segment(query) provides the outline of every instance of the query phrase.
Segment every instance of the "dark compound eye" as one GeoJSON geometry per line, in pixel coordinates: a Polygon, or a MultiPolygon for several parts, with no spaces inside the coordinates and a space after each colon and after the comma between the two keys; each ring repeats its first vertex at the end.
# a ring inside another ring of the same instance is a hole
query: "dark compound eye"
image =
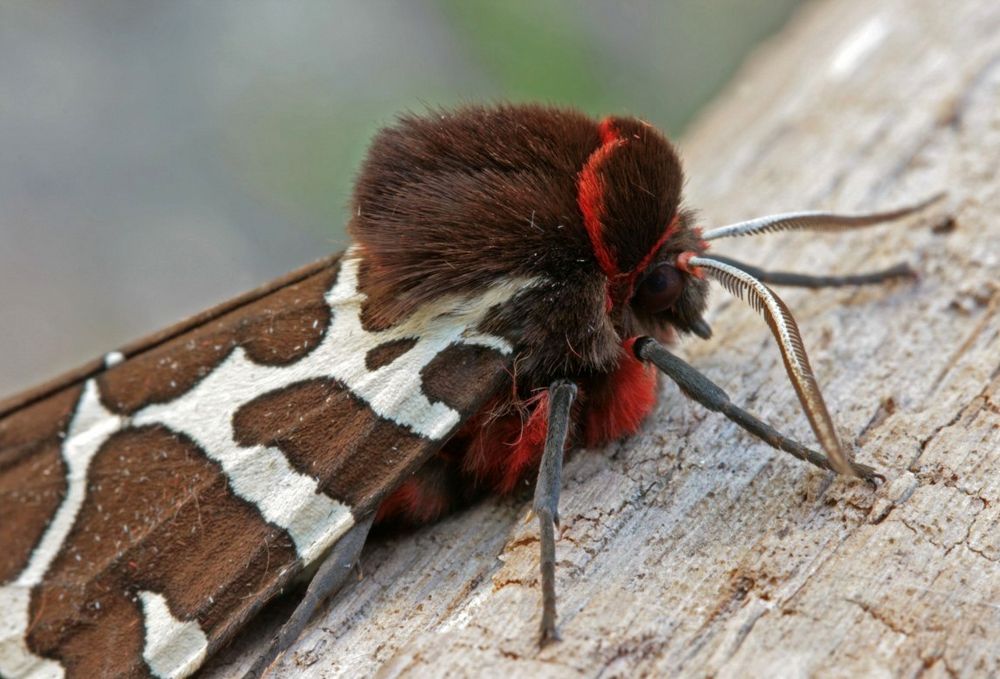
{"type": "Polygon", "coordinates": [[[640,282],[632,299],[632,304],[640,311],[650,314],[655,314],[665,311],[675,304],[683,292],[684,288],[684,281],[683,274],[671,264],[661,263],[651,270],[640,282]]]}

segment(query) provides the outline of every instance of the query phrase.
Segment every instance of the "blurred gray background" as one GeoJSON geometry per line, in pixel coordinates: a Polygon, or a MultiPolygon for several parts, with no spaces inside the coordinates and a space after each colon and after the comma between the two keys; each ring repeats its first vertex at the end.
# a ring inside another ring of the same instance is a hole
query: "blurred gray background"
{"type": "Polygon", "coordinates": [[[783,24],[799,0],[680,0],[676,2],[579,2],[572,0],[397,0],[271,1],[2,0],[0,16],[0,395],[28,386],[341,247],[352,174],[372,133],[400,110],[483,100],[534,100],[573,105],[594,114],[632,113],[676,136],[758,42],[783,24]]]}

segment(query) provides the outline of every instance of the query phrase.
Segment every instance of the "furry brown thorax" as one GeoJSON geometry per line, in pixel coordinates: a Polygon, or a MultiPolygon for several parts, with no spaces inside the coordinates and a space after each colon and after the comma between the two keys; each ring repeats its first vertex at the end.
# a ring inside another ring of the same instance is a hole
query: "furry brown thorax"
{"type": "Polygon", "coordinates": [[[405,116],[376,135],[359,175],[353,201],[350,231],[364,253],[368,320],[384,326],[443,294],[471,294],[514,277],[532,277],[539,282],[490,320],[491,329],[512,338],[518,344],[520,378],[530,387],[545,387],[553,377],[598,377],[617,367],[625,340],[644,333],[669,338],[673,330],[691,332],[706,303],[706,283],[675,265],[682,252],[700,253],[706,248],[681,205],[682,171],[676,152],[664,136],[647,123],[633,118],[610,117],[598,122],[575,111],[534,105],[500,105],[405,116]],[[640,294],[658,265],[677,295],[666,308],[649,311],[640,294]]]}

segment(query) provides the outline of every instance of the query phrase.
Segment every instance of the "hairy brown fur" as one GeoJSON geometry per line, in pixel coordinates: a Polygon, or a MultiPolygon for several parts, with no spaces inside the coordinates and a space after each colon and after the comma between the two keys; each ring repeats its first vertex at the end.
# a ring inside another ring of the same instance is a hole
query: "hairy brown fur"
{"type": "Polygon", "coordinates": [[[540,282],[493,319],[493,326],[519,343],[519,375],[528,389],[546,386],[553,377],[598,377],[616,368],[625,340],[640,333],[667,334],[672,329],[688,332],[705,305],[705,283],[687,274],[685,291],[675,307],[655,317],[644,316],[623,300],[608,309],[609,293],[641,281],[643,271],[630,272],[648,256],[676,216],[676,228],[649,263],[672,261],[681,251],[703,251],[703,244],[691,227],[690,214],[681,210],[682,170],[672,145],[650,125],[632,118],[611,118],[598,122],[575,111],[536,105],[495,105],[404,116],[376,136],[357,180],[350,231],[365,253],[364,287],[371,301],[365,315],[374,325],[387,325],[442,294],[472,293],[515,276],[535,277],[540,282]],[[579,204],[583,171],[591,159],[591,179],[601,185],[603,240],[622,275],[611,276],[601,268],[579,204]]]}

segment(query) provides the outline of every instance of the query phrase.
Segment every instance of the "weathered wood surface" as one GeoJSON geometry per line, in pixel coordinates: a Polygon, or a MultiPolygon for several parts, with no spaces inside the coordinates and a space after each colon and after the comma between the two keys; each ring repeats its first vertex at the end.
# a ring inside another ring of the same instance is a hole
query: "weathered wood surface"
{"type": "MultiPolygon", "coordinates": [[[[668,385],[661,408],[640,436],[615,447],[578,453],[566,467],[558,561],[562,643],[540,650],[534,645],[539,616],[537,528],[522,521],[529,505],[524,497],[487,502],[435,526],[374,544],[363,556],[364,577],[324,612],[280,667],[280,676],[535,676],[539,677],[688,676],[978,676],[1000,672],[1000,259],[1000,5],[992,0],[958,2],[837,0],[809,6],[749,64],[682,143],[690,178],[689,203],[702,209],[705,225],[796,208],[870,209],[913,201],[946,187],[949,204],[907,225],[848,235],[772,235],[717,245],[719,251],[783,270],[855,272],[909,259],[923,272],[918,283],[817,292],[787,290],[783,296],[797,315],[822,386],[845,440],[854,444],[859,460],[882,468],[889,481],[876,490],[821,473],[748,438],[732,424],[693,405],[668,385]]],[[[710,319],[717,333],[712,342],[687,341],[679,351],[762,417],[805,441],[813,441],[764,322],[717,289],[710,319]]],[[[246,639],[214,663],[210,676],[227,676],[244,667],[254,648],[246,639]]],[[[254,627],[258,639],[273,631],[273,623],[254,627]]]]}

